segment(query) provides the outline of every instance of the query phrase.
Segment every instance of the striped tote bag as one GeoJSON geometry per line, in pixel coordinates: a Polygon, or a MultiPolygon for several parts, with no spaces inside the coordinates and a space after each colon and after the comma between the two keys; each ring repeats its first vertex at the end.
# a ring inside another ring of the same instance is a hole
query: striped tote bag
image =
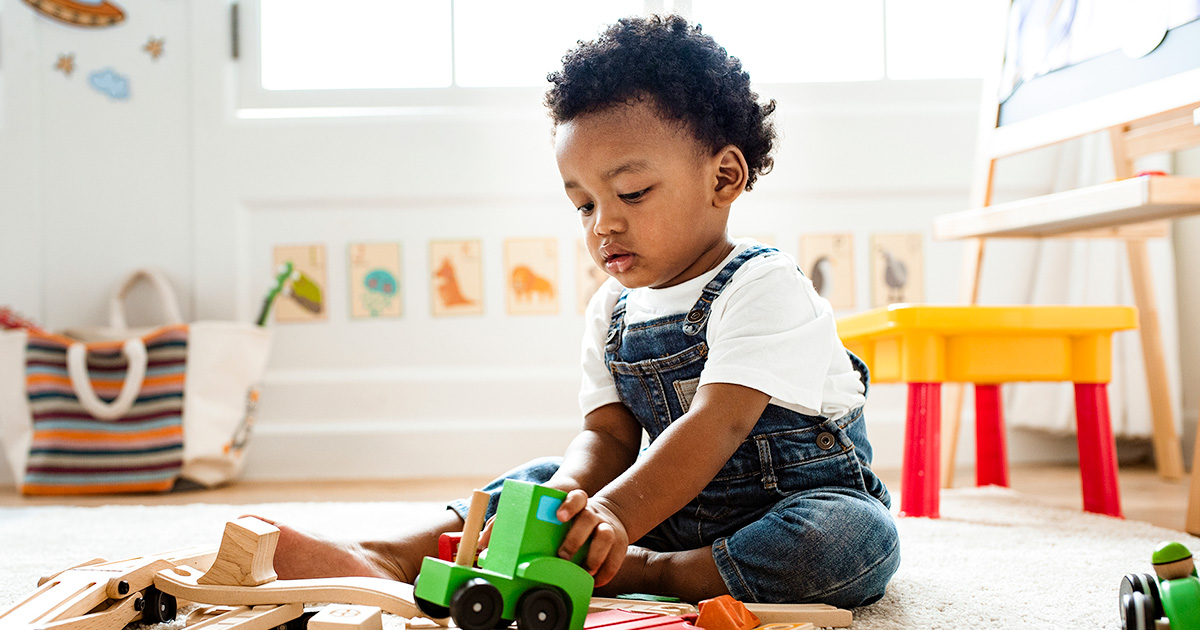
{"type": "Polygon", "coordinates": [[[63,335],[27,330],[0,331],[0,438],[14,477],[23,493],[33,495],[95,494],[169,491],[180,478],[211,487],[234,479],[243,466],[247,439],[257,403],[257,385],[265,370],[269,349],[269,331],[249,323],[208,321],[170,324],[122,339],[85,342],[63,335]]]}

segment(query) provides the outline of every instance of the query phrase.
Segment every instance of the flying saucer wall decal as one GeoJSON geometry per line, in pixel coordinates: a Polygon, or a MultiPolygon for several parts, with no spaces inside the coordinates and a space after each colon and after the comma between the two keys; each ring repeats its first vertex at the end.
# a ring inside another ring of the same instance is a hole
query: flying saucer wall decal
{"type": "Polygon", "coordinates": [[[125,18],[125,12],[118,6],[107,0],[23,0],[29,5],[42,14],[73,26],[92,27],[106,27],[121,23],[125,18]]]}

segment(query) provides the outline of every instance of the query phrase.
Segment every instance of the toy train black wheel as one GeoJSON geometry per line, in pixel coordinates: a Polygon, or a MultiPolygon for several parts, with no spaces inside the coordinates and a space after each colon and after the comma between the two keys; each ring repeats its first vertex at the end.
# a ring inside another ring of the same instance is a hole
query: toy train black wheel
{"type": "Polygon", "coordinates": [[[142,620],[148,624],[168,622],[172,621],[176,618],[177,608],[177,601],[175,597],[161,591],[153,586],[149,586],[143,593],[144,606],[142,612],[142,620]]]}
{"type": "Polygon", "coordinates": [[[518,602],[518,630],[566,630],[570,622],[570,614],[563,594],[556,589],[544,588],[537,588],[527,591],[518,602]]]}
{"type": "MultiPolygon", "coordinates": [[[[435,619],[444,619],[450,616],[450,612],[449,608],[434,603],[414,595],[415,602],[419,610],[428,617],[435,619]]],[[[417,584],[420,580],[419,576],[413,581],[414,593],[415,593],[417,584]]]]}
{"type": "Polygon", "coordinates": [[[1122,596],[1122,603],[1123,629],[1128,630],[1155,630],[1157,616],[1152,610],[1153,604],[1151,600],[1144,592],[1134,592],[1122,596]]]}
{"type": "MultiPolygon", "coordinates": [[[[1119,590],[1119,602],[1121,610],[1121,619],[1125,619],[1126,610],[1125,605],[1125,596],[1136,592],[1144,594],[1147,599],[1146,603],[1149,607],[1149,611],[1156,618],[1164,615],[1156,576],[1152,574],[1127,574],[1122,579],[1119,590]]],[[[1153,628],[1153,624],[1149,627],[1153,628]]]]}
{"type": "Polygon", "coordinates": [[[488,581],[481,578],[474,578],[465,583],[452,596],[449,609],[454,621],[461,630],[493,630],[502,617],[503,609],[503,598],[498,589],[488,581]]]}

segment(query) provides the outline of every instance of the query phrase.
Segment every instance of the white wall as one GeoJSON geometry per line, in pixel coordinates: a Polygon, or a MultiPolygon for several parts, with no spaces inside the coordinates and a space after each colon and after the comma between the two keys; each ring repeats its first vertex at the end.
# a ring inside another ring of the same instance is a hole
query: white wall
{"type": "MultiPolygon", "coordinates": [[[[575,403],[578,340],[582,324],[574,303],[576,218],[561,191],[538,89],[517,105],[416,116],[257,120],[238,119],[232,105],[237,66],[228,56],[227,9],[222,2],[169,3],[124,0],[129,17],[124,25],[99,31],[76,30],[37,16],[19,0],[3,0],[0,116],[0,298],[52,329],[100,323],[108,294],[123,272],[141,264],[164,268],[179,290],[185,318],[252,320],[271,275],[271,248],[278,244],[325,243],[329,262],[331,318],[323,324],[274,325],[274,348],[246,475],[255,478],[375,477],[497,472],[533,456],[559,452],[580,424],[575,403]],[[558,238],[563,301],[559,316],[506,317],[500,274],[503,240],[516,235],[558,238]],[[405,317],[369,323],[347,319],[346,244],[355,241],[401,241],[404,255],[405,317]],[[473,237],[484,241],[486,315],[438,320],[429,315],[427,241],[473,237]],[[113,102],[86,87],[86,73],[109,64],[130,75],[133,96],[126,102],[113,102]],[[59,53],[74,51],[79,69],[69,78],[52,70],[59,53]],[[155,63],[139,49],[149,36],[165,38],[166,54],[155,63]]],[[[872,232],[926,233],[926,300],[956,302],[961,245],[929,240],[932,217],[966,207],[979,87],[973,82],[822,85],[762,91],[778,98],[782,140],[775,167],[734,209],[733,233],[772,237],[783,250],[796,253],[801,232],[854,232],[857,253],[857,304],[869,306],[867,245],[872,232]]],[[[902,388],[874,387],[868,413],[879,467],[899,467],[904,405],[902,388]]],[[[1049,189],[1046,155],[1018,159],[1002,181],[1005,194],[1036,194],[1049,189]]],[[[1012,448],[1014,461],[1071,459],[1074,441],[1016,435],[1012,448]]],[[[134,323],[153,320],[154,311],[144,293],[130,304],[134,323]]]]}

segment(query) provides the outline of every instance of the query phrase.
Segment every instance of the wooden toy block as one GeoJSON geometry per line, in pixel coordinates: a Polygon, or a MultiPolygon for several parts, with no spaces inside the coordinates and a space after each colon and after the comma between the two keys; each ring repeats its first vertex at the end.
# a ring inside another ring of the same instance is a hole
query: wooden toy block
{"type": "Polygon", "coordinates": [[[694,626],[678,616],[614,609],[609,609],[587,614],[583,630],[696,630],[694,626]]]}
{"type": "Polygon", "coordinates": [[[324,608],[308,620],[307,630],[383,630],[382,613],[380,607],[337,604],[332,604],[324,608]]]}
{"type": "MultiPolygon", "coordinates": [[[[325,602],[337,602],[381,607],[383,611],[405,617],[425,616],[415,605],[412,585],[382,578],[356,577],[293,580],[278,580],[257,586],[217,585],[205,585],[197,583],[201,571],[188,567],[177,567],[172,570],[161,571],[155,575],[155,586],[162,591],[187,601],[220,605],[256,605],[325,602]]],[[[441,620],[439,625],[446,626],[447,620],[441,620]]]]}
{"type": "Polygon", "coordinates": [[[217,555],[210,569],[196,581],[199,585],[257,586],[268,583],[278,579],[273,567],[273,557],[280,533],[278,528],[257,518],[245,517],[227,523],[217,555]]]}
{"type": "Polygon", "coordinates": [[[457,552],[462,536],[461,532],[446,532],[439,535],[439,547],[438,558],[449,562],[455,562],[457,552]]]}
{"type": "Polygon", "coordinates": [[[221,614],[207,618],[189,627],[189,630],[246,630],[272,630],[283,627],[286,623],[300,617],[304,613],[303,605],[293,603],[282,605],[269,605],[253,607],[242,606],[233,608],[221,614]]]}
{"type": "Polygon", "coordinates": [[[679,616],[698,613],[698,609],[693,605],[682,602],[656,602],[615,598],[592,597],[589,606],[589,612],[595,612],[605,610],[622,610],[655,614],[660,615],[672,615],[679,616]]]}
{"type": "Polygon", "coordinates": [[[851,611],[823,604],[769,604],[747,603],[746,608],[757,617],[764,624],[811,623],[819,627],[849,627],[854,619],[851,611]]]}
{"type": "Polygon", "coordinates": [[[816,630],[816,626],[811,623],[780,623],[761,625],[753,630],[816,630]]]}
{"type": "Polygon", "coordinates": [[[759,619],[747,609],[743,603],[729,595],[723,595],[716,598],[700,601],[699,606],[699,613],[695,625],[705,630],[750,630],[759,625],[759,619]]]}

